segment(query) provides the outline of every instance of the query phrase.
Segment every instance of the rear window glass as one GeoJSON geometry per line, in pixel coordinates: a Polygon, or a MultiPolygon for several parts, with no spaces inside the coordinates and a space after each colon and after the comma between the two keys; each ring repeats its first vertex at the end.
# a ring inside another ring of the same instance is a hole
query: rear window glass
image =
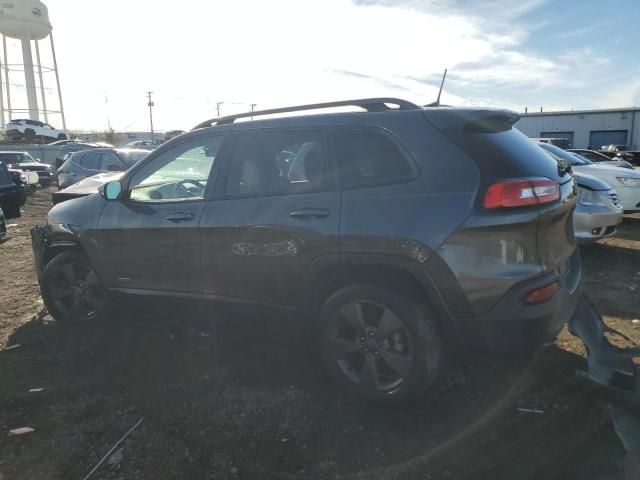
{"type": "Polygon", "coordinates": [[[343,188],[348,188],[389,183],[395,183],[399,181],[411,179],[415,176],[415,170],[406,155],[402,153],[393,141],[381,132],[365,129],[347,129],[334,132],[335,148],[340,169],[343,188]]]}

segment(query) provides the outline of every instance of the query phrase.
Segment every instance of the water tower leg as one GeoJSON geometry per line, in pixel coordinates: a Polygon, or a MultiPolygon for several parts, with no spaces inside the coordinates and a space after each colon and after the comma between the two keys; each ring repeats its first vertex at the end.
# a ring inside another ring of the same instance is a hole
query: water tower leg
{"type": "Polygon", "coordinates": [[[38,40],[35,40],[36,57],[38,72],[40,87],[42,105],[42,109],[45,123],[48,123],[48,114],[45,93],[43,78],[39,48],[39,44],[38,40]]]}
{"type": "Polygon", "coordinates": [[[62,121],[63,129],[66,133],[67,130],[63,105],[62,95],[58,70],[56,57],[53,36],[52,32],[49,36],[50,36],[51,47],[52,53],[52,57],[53,61],[58,93],[60,110],[62,121]]]}
{"type": "Polygon", "coordinates": [[[39,114],[34,71],[30,39],[21,39],[22,47],[24,66],[25,81],[30,120],[39,120],[39,114]]]}
{"type": "Polygon", "coordinates": [[[5,118],[4,94],[3,89],[3,84],[1,72],[2,72],[2,68],[6,68],[6,59],[3,59],[0,63],[0,127],[4,130],[6,125],[5,118]],[[5,67],[1,66],[4,61],[5,67]]]}
{"type": "Polygon", "coordinates": [[[8,119],[10,122],[13,116],[12,110],[10,91],[9,66],[7,54],[6,42],[6,38],[3,34],[2,38],[3,42],[3,48],[5,63],[5,82],[7,94],[7,105],[8,119]]]}

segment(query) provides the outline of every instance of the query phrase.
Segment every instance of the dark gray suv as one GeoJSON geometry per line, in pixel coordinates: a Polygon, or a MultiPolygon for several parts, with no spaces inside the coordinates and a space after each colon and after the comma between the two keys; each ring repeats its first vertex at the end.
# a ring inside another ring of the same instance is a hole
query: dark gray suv
{"type": "Polygon", "coordinates": [[[444,354],[469,345],[487,345],[492,351],[523,354],[552,341],[572,315],[577,305],[581,271],[572,220],[577,191],[571,175],[511,125],[519,118],[514,112],[487,109],[423,108],[398,99],[368,99],[248,113],[208,121],[160,147],[118,179],[102,186],[99,193],[61,203],[50,210],[47,226],[33,228],[33,243],[43,300],[53,317],[62,324],[104,318],[113,292],[151,296],[157,295],[250,303],[301,311],[300,321],[309,321],[326,367],[342,384],[364,398],[385,402],[413,397],[432,384],[442,367],[444,354]],[[295,116],[236,122],[238,118],[351,105],[365,111],[295,116]]]}

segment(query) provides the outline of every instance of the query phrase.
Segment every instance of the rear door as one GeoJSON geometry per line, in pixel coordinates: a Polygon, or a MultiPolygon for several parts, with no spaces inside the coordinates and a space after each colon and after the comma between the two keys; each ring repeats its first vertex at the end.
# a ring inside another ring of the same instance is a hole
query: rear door
{"type": "Polygon", "coordinates": [[[201,223],[203,250],[203,285],[208,296],[286,306],[295,306],[300,294],[300,279],[313,260],[325,254],[337,252],[341,199],[336,183],[335,165],[326,141],[327,137],[324,129],[275,129],[243,132],[236,135],[234,148],[215,198],[206,208],[201,223]]]}
{"type": "Polygon", "coordinates": [[[107,202],[99,220],[99,250],[102,254],[103,271],[107,272],[105,281],[110,287],[138,291],[142,290],[169,293],[192,294],[201,295],[202,289],[201,247],[199,228],[199,221],[211,197],[213,180],[216,170],[218,154],[225,138],[219,134],[186,140],[164,151],[132,172],[124,199],[107,202]]]}
{"type": "Polygon", "coordinates": [[[86,152],[82,157],[77,164],[80,168],[76,169],[72,172],[73,180],[73,184],[83,179],[100,173],[100,166],[101,152],[86,152]]]}

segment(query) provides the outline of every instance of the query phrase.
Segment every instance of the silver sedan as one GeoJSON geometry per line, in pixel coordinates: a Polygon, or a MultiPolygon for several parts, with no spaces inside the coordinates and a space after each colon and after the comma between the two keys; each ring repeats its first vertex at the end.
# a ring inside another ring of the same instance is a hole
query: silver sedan
{"type": "Polygon", "coordinates": [[[616,192],[609,184],[598,178],[580,173],[575,175],[578,186],[579,197],[574,216],[574,227],[576,238],[582,242],[594,241],[615,234],[617,230],[617,226],[622,222],[624,210],[616,192]]]}

